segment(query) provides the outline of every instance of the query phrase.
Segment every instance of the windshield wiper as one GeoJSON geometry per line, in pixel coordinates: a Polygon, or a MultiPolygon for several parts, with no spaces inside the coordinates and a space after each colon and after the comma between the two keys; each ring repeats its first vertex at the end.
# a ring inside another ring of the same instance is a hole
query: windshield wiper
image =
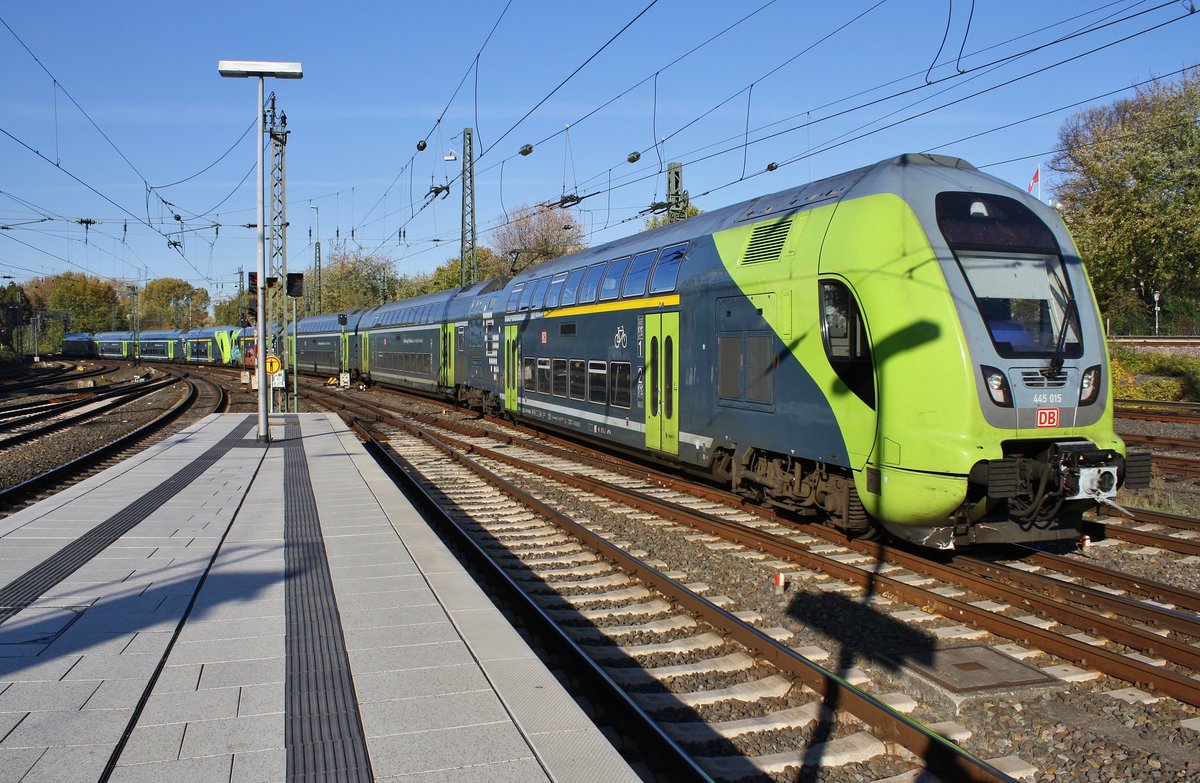
{"type": "Polygon", "coordinates": [[[1068,331],[1072,323],[1073,315],[1076,319],[1078,315],[1075,297],[1072,293],[1068,298],[1064,310],[1064,319],[1055,342],[1054,352],[1047,369],[1050,372],[1042,374],[1049,380],[1058,374],[1064,365],[1065,357],[1065,343],[1068,331]]]}

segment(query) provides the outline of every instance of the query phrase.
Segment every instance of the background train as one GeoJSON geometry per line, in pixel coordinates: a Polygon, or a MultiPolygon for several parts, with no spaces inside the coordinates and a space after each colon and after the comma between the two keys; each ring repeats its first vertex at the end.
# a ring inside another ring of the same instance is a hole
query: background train
{"type": "MultiPolygon", "coordinates": [[[[497,411],[714,479],[760,502],[808,515],[823,515],[852,535],[884,529],[900,538],[933,547],[1077,537],[1081,512],[1112,500],[1119,486],[1149,485],[1149,455],[1128,453],[1114,430],[1107,349],[1095,300],[1077,251],[1056,212],[1024,192],[951,157],[910,154],[732,206],[543,263],[514,276],[356,311],[304,317],[292,329],[299,371],[321,375],[349,373],[363,381],[414,390],[481,410],[497,411]]],[[[206,350],[192,349],[193,333],[141,335],[141,357],[236,363],[235,352],[253,356],[252,335],[216,326],[206,350]]],[[[129,334],[92,334],[90,350],[101,356],[128,355],[129,334]]]]}

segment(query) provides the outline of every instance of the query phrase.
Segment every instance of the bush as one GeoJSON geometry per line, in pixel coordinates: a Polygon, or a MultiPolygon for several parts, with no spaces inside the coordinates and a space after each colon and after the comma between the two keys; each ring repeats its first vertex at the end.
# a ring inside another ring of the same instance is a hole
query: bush
{"type": "Polygon", "coordinates": [[[1184,355],[1149,351],[1142,351],[1120,346],[1112,346],[1111,351],[1114,397],[1167,401],[1200,401],[1200,359],[1184,355]]]}

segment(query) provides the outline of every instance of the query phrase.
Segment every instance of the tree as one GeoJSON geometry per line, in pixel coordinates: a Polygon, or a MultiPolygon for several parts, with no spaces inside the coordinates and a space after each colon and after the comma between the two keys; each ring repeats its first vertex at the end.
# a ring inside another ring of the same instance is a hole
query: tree
{"type": "Polygon", "coordinates": [[[89,275],[73,272],[66,272],[48,279],[49,286],[48,309],[66,315],[69,330],[75,332],[122,330],[130,328],[127,309],[113,283],[89,275]]]}
{"type": "Polygon", "coordinates": [[[1102,308],[1124,330],[1152,313],[1156,290],[1170,304],[1172,298],[1187,303],[1179,311],[1193,311],[1200,286],[1195,270],[1200,259],[1200,215],[1194,205],[1200,201],[1200,103],[1200,70],[1192,70],[1175,83],[1156,82],[1138,90],[1135,97],[1082,111],[1067,120],[1060,132],[1060,151],[1051,161],[1050,168],[1062,177],[1054,193],[1085,261],[1102,308]]]}
{"type": "Polygon", "coordinates": [[[243,302],[239,300],[237,294],[233,296],[219,300],[213,305],[213,325],[240,325],[246,314],[243,302]]]}
{"type": "MultiPolygon", "coordinates": [[[[367,254],[360,250],[347,250],[343,248],[332,251],[322,269],[322,297],[324,310],[328,312],[346,312],[356,309],[374,306],[394,299],[402,281],[396,275],[393,262],[386,258],[367,254]]],[[[306,279],[311,279],[312,268],[306,271],[306,279]]]]}
{"type": "Polygon", "coordinates": [[[498,227],[492,234],[491,250],[498,256],[511,260],[509,274],[527,268],[540,262],[559,257],[584,248],[582,227],[573,213],[555,207],[522,205],[516,208],[508,222],[498,227]]]}
{"type": "Polygon", "coordinates": [[[160,328],[189,329],[202,325],[206,322],[210,296],[206,289],[194,287],[185,280],[174,278],[160,278],[148,282],[140,296],[139,309],[141,317],[141,328],[146,329],[160,328]]]}

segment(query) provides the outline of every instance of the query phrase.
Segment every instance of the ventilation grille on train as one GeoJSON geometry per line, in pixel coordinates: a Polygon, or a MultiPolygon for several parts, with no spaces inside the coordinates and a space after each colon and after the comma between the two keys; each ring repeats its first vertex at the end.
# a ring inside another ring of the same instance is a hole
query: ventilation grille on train
{"type": "Polygon", "coordinates": [[[783,250],[792,222],[790,218],[785,220],[759,225],[754,229],[742,260],[743,264],[759,263],[778,260],[783,250]]]}
{"type": "Polygon", "coordinates": [[[1048,378],[1039,370],[1027,370],[1021,372],[1024,385],[1028,388],[1061,388],[1065,386],[1067,382],[1067,373],[1064,371],[1060,371],[1048,378]]]}

